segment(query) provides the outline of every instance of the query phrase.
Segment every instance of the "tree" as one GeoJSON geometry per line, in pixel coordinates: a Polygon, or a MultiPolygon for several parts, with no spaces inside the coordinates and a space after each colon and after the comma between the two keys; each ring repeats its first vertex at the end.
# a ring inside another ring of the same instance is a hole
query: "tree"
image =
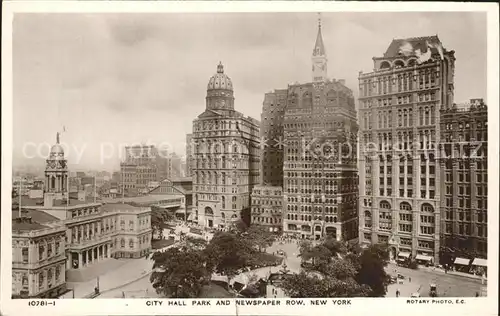
{"type": "Polygon", "coordinates": [[[355,278],[358,284],[363,284],[369,286],[371,290],[369,294],[370,297],[383,297],[386,293],[386,287],[390,282],[390,276],[386,273],[385,268],[387,265],[389,258],[389,254],[386,247],[382,245],[371,245],[366,249],[364,249],[360,255],[351,259],[357,271],[355,278]]]}
{"type": "Polygon", "coordinates": [[[237,275],[239,271],[247,266],[253,252],[255,251],[248,242],[246,242],[236,234],[224,232],[219,232],[214,235],[204,251],[208,259],[208,267],[216,272],[227,276],[229,280],[233,278],[237,275]]]}
{"type": "Polygon", "coordinates": [[[190,250],[182,250],[178,248],[171,248],[162,252],[157,252],[152,255],[152,260],[154,260],[153,271],[150,277],[150,280],[157,293],[169,298],[194,298],[199,297],[204,285],[208,284],[211,274],[207,267],[206,263],[207,259],[203,251],[190,250]]]}
{"type": "Polygon", "coordinates": [[[207,247],[207,243],[208,244],[206,240],[202,238],[198,238],[191,236],[187,236],[184,240],[184,244],[183,249],[190,251],[193,250],[199,250],[199,251],[203,250],[207,247]]]}
{"type": "Polygon", "coordinates": [[[173,220],[174,218],[173,214],[166,210],[152,205],[151,210],[152,210],[151,215],[151,225],[153,232],[152,236],[153,235],[157,234],[160,238],[158,239],[162,239],[163,233],[163,224],[166,222],[173,220]]]}
{"type": "Polygon", "coordinates": [[[261,225],[251,225],[244,233],[248,241],[260,251],[264,248],[264,249],[272,245],[275,240],[275,235],[268,230],[265,226],[261,225]]]}

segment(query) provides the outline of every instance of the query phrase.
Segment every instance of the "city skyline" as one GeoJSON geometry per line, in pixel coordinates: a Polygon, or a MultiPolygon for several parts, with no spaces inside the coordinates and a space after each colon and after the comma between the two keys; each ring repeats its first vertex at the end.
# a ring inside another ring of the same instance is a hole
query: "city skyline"
{"type": "MultiPolygon", "coordinates": [[[[92,15],[74,14],[17,15],[14,21],[14,144],[14,164],[31,164],[28,159],[23,158],[22,147],[26,142],[54,144],[55,133],[67,127],[60,140],[76,148],[68,153],[69,164],[75,164],[75,152],[83,152],[80,167],[110,170],[118,166],[119,157],[113,157],[100,164],[100,146],[104,143],[113,145],[117,151],[119,145],[149,142],[159,144],[168,142],[176,152],[183,154],[186,134],[191,132],[192,119],[205,107],[206,82],[221,60],[234,84],[236,109],[259,120],[265,93],[289,83],[310,81],[310,55],[316,32],[318,15],[314,13],[285,14],[257,13],[253,14],[97,14],[92,15]],[[267,25],[274,22],[279,26],[269,29],[267,25]]],[[[372,56],[381,56],[392,38],[402,38],[437,34],[446,48],[456,50],[455,99],[457,103],[478,97],[486,99],[486,35],[486,15],[481,13],[401,13],[393,14],[383,13],[322,13],[323,36],[329,59],[329,78],[344,79],[357,100],[359,92],[357,79],[359,71],[368,72],[373,69],[372,56]],[[356,60],[348,64],[344,60],[356,60]],[[464,23],[451,24],[460,20],[464,23]]]]}

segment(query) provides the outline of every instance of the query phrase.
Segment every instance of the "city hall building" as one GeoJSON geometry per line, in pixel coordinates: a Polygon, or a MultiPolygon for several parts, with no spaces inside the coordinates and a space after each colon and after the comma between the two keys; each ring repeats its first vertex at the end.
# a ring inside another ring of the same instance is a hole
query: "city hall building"
{"type": "Polygon", "coordinates": [[[90,201],[80,194],[78,199],[71,199],[68,193],[68,176],[67,161],[58,137],[57,142],[51,149],[46,165],[43,199],[34,199],[27,197],[21,197],[18,209],[12,212],[13,282],[13,297],[58,297],[65,289],[67,273],[86,267],[108,258],[140,258],[151,251],[151,211],[149,207],[136,207],[126,204],[103,204],[90,201]]]}
{"type": "Polygon", "coordinates": [[[373,57],[374,71],[367,73],[359,72],[359,95],[360,147],[359,170],[360,183],[359,210],[359,238],[361,244],[389,243],[392,260],[411,258],[421,263],[438,262],[440,246],[441,223],[440,202],[442,178],[439,170],[438,155],[436,143],[440,140],[440,110],[453,106],[455,61],[454,52],[445,50],[437,36],[393,40],[382,57],[373,57]]]}
{"type": "Polygon", "coordinates": [[[225,73],[221,62],[217,67],[217,73],[210,78],[207,87],[206,110],[193,121],[192,142],[192,152],[193,206],[195,210],[195,220],[202,226],[211,228],[224,229],[240,218],[250,224],[250,197],[254,186],[259,183],[260,146],[259,135],[259,122],[251,117],[247,117],[235,110],[233,85],[231,80],[225,73]]]}

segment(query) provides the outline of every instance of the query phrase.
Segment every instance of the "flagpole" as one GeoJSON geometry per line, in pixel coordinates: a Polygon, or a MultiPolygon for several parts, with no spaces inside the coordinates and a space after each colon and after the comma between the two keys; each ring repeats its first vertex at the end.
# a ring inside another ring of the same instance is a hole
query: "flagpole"
{"type": "Polygon", "coordinates": [[[96,177],[94,174],[94,203],[96,203],[96,177]]]}

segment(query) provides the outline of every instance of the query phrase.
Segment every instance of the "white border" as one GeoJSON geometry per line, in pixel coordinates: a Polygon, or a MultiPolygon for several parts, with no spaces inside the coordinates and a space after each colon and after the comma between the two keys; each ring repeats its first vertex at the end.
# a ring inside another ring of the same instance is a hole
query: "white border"
{"type": "Polygon", "coordinates": [[[208,315],[308,315],[313,313],[319,315],[329,315],[339,312],[346,312],[352,315],[400,314],[411,315],[439,314],[446,315],[497,315],[496,311],[498,292],[498,258],[494,256],[498,248],[498,152],[499,118],[498,105],[498,72],[499,42],[498,27],[499,23],[498,5],[491,3],[441,3],[419,2],[410,3],[400,2],[334,2],[265,1],[219,2],[212,1],[172,2],[150,1],[146,2],[96,1],[8,1],[2,3],[2,177],[2,217],[1,226],[3,235],[1,239],[1,251],[0,314],[5,315],[99,315],[175,314],[208,315]],[[49,13],[82,13],[189,12],[320,12],[318,11],[383,12],[422,11],[463,11],[478,11],[487,12],[488,22],[488,67],[487,93],[489,121],[488,167],[491,174],[489,178],[488,204],[491,210],[488,215],[489,221],[488,259],[489,271],[488,298],[466,298],[464,304],[441,305],[437,304],[407,304],[405,299],[386,298],[382,299],[352,299],[352,306],[336,306],[332,304],[311,307],[309,298],[303,301],[307,304],[301,307],[285,306],[285,299],[280,306],[263,306],[259,307],[235,306],[234,301],[230,306],[194,307],[146,307],[146,300],[138,299],[115,299],[77,300],[65,299],[56,300],[56,306],[38,307],[28,307],[28,300],[14,300],[10,299],[11,289],[11,233],[11,211],[11,196],[12,154],[12,29],[13,14],[18,12],[49,13]]]}

